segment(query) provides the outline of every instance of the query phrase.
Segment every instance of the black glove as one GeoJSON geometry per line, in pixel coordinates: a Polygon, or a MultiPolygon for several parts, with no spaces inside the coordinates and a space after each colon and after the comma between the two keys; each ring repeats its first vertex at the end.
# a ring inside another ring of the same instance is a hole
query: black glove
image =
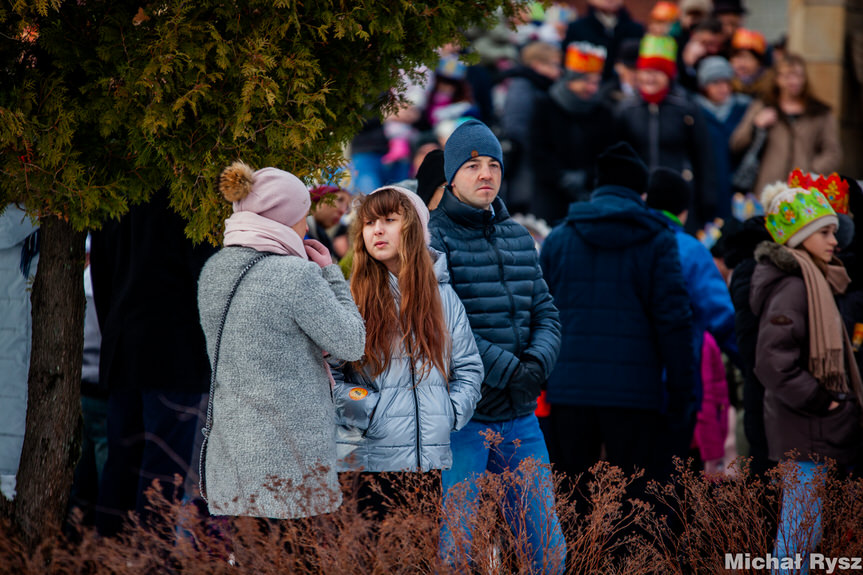
{"type": "Polygon", "coordinates": [[[542,386],[545,382],[545,375],[541,364],[537,360],[527,357],[520,362],[520,363],[510,380],[508,386],[510,397],[513,407],[517,407],[526,404],[535,403],[540,394],[542,386]]]}

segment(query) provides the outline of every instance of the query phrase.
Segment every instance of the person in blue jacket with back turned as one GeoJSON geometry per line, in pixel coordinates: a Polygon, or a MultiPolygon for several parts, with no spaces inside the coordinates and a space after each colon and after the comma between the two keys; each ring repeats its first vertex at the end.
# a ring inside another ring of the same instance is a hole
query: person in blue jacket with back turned
{"type": "Polygon", "coordinates": [[[647,205],[660,212],[672,225],[680,257],[682,271],[690,298],[693,316],[694,385],[696,402],[680,428],[675,430],[673,435],[661,442],[669,451],[660,455],[666,474],[672,471],[672,456],[678,456],[685,460],[688,454],[702,397],[701,362],[704,333],[709,332],[723,350],[737,362],[738,352],[735,333],[735,313],[729,290],[717,267],[709,250],[697,239],[684,231],[690,203],[691,187],[676,171],[665,168],[657,168],[650,175],[647,194],[647,205]]]}

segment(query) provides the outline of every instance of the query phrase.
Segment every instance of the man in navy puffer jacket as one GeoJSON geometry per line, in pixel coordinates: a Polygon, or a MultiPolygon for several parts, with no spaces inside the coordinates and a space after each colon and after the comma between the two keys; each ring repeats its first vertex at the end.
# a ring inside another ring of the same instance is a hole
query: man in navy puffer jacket
{"type": "Polygon", "coordinates": [[[605,151],[597,160],[597,186],[589,202],[571,204],[566,221],[554,229],[542,246],[541,262],[544,274],[561,313],[563,340],[561,356],[549,379],[547,396],[551,407],[552,441],[556,467],[574,477],[598,462],[603,444],[609,462],[631,473],[637,467],[653,475],[654,454],[664,430],[682,425],[694,399],[692,315],[673,231],[661,215],[649,209],[642,198],[648,179],[647,168],[628,143],[619,143],[605,151]]]}
{"type": "MultiPolygon", "coordinates": [[[[498,194],[503,173],[502,150],[497,139],[483,123],[471,119],[457,128],[445,145],[445,173],[448,185],[429,223],[433,247],[446,254],[451,283],[465,307],[485,369],[482,393],[471,422],[451,436],[453,466],[441,474],[446,505],[460,505],[448,496],[450,488],[487,471],[497,472],[518,467],[522,460],[530,458],[547,465],[548,452],[534,412],[539,391],[554,366],[560,347],[560,319],[542,275],[533,239],[525,228],[512,220],[498,194]],[[490,450],[483,434],[488,430],[500,435],[501,441],[490,450]]],[[[508,493],[504,513],[510,525],[528,540],[537,573],[563,573],[566,548],[555,512],[550,473],[546,467],[522,489],[515,487],[508,493]]],[[[441,539],[445,555],[453,545],[452,525],[445,524],[441,539]]],[[[467,497],[476,497],[476,486],[471,481],[467,497]]]]}

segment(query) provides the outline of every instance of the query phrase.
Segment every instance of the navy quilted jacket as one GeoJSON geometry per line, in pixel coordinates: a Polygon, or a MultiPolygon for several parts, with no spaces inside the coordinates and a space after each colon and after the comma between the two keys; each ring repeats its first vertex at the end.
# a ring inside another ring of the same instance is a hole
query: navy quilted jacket
{"type": "Polygon", "coordinates": [[[511,219],[502,200],[498,197],[492,205],[494,212],[475,208],[460,201],[447,189],[437,210],[432,212],[430,227],[433,248],[445,253],[450,269],[450,281],[465,307],[485,369],[482,397],[477,406],[474,417],[478,421],[503,421],[530,414],[536,409],[536,401],[512,403],[507,386],[523,357],[528,355],[540,362],[547,378],[555,364],[560,347],[560,322],[558,313],[543,277],[533,239],[525,228],[511,219]]]}
{"type": "Polygon", "coordinates": [[[544,273],[561,314],[563,337],[561,356],[548,382],[548,399],[551,404],[623,407],[667,411],[679,416],[694,399],[692,316],[689,298],[682,273],[675,236],[664,218],[651,211],[634,191],[617,186],[606,186],[595,190],[590,201],[571,204],[566,221],[554,229],[543,244],[541,260],[544,273]],[[663,367],[668,371],[667,384],[663,383],[663,367]]]}

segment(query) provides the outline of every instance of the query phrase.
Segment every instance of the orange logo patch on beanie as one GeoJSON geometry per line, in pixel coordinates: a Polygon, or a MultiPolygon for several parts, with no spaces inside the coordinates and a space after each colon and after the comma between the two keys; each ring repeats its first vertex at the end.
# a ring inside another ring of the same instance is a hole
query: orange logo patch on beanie
{"type": "Polygon", "coordinates": [[[349,398],[353,400],[359,400],[363,399],[368,395],[368,391],[363,388],[356,387],[349,390],[349,398]]]}
{"type": "Polygon", "coordinates": [[[470,156],[471,154],[471,158],[475,158],[479,156],[479,154],[477,150],[472,150],[470,156]]]}

